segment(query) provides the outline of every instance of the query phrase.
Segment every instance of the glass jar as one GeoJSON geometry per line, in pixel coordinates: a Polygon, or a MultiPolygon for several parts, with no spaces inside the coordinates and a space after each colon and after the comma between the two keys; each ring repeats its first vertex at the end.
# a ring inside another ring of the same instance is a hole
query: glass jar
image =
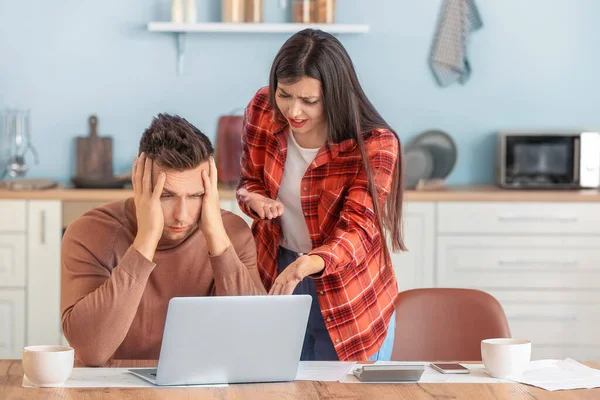
{"type": "Polygon", "coordinates": [[[292,18],[293,22],[298,23],[313,23],[317,22],[317,0],[293,0],[292,13],[292,18]]]}
{"type": "Polygon", "coordinates": [[[8,174],[11,178],[16,178],[24,176],[28,169],[25,157],[28,151],[33,152],[35,164],[39,163],[37,152],[33,146],[31,140],[31,133],[30,110],[8,109],[5,116],[6,122],[5,138],[3,140],[5,150],[2,151],[7,156],[6,165],[0,173],[0,179],[4,174],[8,174]]]}
{"type": "Polygon", "coordinates": [[[293,22],[300,23],[326,23],[330,24],[335,22],[335,14],[336,0],[293,0],[292,15],[293,22]]]}
{"type": "Polygon", "coordinates": [[[325,23],[330,24],[335,23],[335,14],[336,0],[317,0],[317,23],[325,23]]]}
{"type": "Polygon", "coordinates": [[[263,0],[246,0],[245,7],[245,22],[252,23],[263,23],[263,0]]]}
{"type": "Polygon", "coordinates": [[[244,22],[245,14],[245,0],[222,0],[222,22],[239,23],[244,22]]]}

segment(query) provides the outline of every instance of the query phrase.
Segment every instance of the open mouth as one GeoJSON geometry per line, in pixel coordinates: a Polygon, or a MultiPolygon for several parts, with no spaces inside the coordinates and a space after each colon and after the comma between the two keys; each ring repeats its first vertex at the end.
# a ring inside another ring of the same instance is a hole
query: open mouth
{"type": "Polygon", "coordinates": [[[304,119],[305,120],[294,119],[288,118],[289,124],[296,128],[302,127],[308,120],[304,119]]]}

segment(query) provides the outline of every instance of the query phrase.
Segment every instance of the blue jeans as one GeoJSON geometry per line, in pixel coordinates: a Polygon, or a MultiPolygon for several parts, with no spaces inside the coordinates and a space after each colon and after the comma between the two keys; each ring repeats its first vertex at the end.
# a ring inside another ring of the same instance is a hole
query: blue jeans
{"type": "MultiPolygon", "coordinates": [[[[309,294],[312,298],[312,302],[306,331],[301,356],[302,361],[316,360],[317,361],[335,361],[339,360],[329,334],[324,323],[317,297],[314,280],[310,278],[306,278],[301,281],[294,290],[293,294],[309,294]]],[[[388,333],[381,348],[368,360],[390,360],[394,341],[395,323],[395,311],[388,327],[388,333]]],[[[298,257],[297,253],[280,246],[278,250],[278,275],[298,257]]]]}

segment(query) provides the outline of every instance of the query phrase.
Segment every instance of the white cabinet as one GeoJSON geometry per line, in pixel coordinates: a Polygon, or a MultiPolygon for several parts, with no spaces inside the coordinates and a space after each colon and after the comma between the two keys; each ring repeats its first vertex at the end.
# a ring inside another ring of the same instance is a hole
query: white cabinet
{"type": "Polygon", "coordinates": [[[600,234],[600,204],[591,203],[559,202],[529,202],[525,203],[517,202],[438,202],[438,233],[517,234],[600,234]]]}
{"type": "Polygon", "coordinates": [[[25,284],[26,245],[26,237],[24,232],[14,233],[0,232],[0,288],[4,287],[23,288],[25,284]]]}
{"type": "Polygon", "coordinates": [[[0,200],[0,231],[5,232],[26,232],[26,201],[22,200],[0,200]]]}
{"type": "Polygon", "coordinates": [[[58,344],[62,342],[62,337],[60,311],[60,252],[62,232],[62,209],[61,202],[57,200],[37,201],[28,201],[28,230],[27,234],[28,264],[28,270],[27,287],[28,291],[27,312],[27,345],[50,344],[58,344]]]}
{"type": "Polygon", "coordinates": [[[22,356],[22,349],[25,345],[25,289],[0,289],[0,359],[20,359],[22,356]]]}
{"type": "Polygon", "coordinates": [[[523,236],[515,234],[510,236],[481,236],[469,235],[453,236],[439,235],[437,252],[438,256],[437,281],[439,286],[454,287],[475,287],[485,289],[577,289],[600,290],[600,238],[592,236],[523,236]]]}
{"type": "Polygon", "coordinates": [[[571,358],[591,361],[600,360],[600,340],[595,333],[600,326],[600,247],[600,205],[595,203],[535,202],[528,203],[512,202],[499,203],[485,202],[438,202],[436,286],[482,289],[497,298],[506,312],[513,337],[532,340],[532,358],[571,358]]]}
{"type": "Polygon", "coordinates": [[[431,202],[409,202],[404,204],[403,217],[403,235],[407,251],[392,254],[392,261],[398,283],[398,290],[402,291],[414,288],[427,287],[432,287],[434,283],[434,272],[435,232],[435,203],[431,202]]]}
{"type": "Polygon", "coordinates": [[[61,201],[0,200],[0,358],[21,358],[23,346],[28,345],[61,343],[60,320],[60,245],[62,233],[61,201]]]}
{"type": "Polygon", "coordinates": [[[558,291],[488,291],[500,301],[507,315],[511,331],[513,337],[528,339],[532,341],[532,359],[551,358],[564,358],[568,357],[580,360],[600,360],[600,336],[596,335],[600,327],[600,293],[596,291],[558,291]]]}

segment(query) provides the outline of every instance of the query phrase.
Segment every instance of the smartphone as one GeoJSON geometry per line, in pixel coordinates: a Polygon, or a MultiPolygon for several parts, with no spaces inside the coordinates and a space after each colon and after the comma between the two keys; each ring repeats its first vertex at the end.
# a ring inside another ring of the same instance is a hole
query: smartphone
{"type": "Polygon", "coordinates": [[[430,366],[436,370],[442,373],[447,374],[462,374],[460,373],[469,374],[469,369],[457,363],[431,363],[430,366]]]}

